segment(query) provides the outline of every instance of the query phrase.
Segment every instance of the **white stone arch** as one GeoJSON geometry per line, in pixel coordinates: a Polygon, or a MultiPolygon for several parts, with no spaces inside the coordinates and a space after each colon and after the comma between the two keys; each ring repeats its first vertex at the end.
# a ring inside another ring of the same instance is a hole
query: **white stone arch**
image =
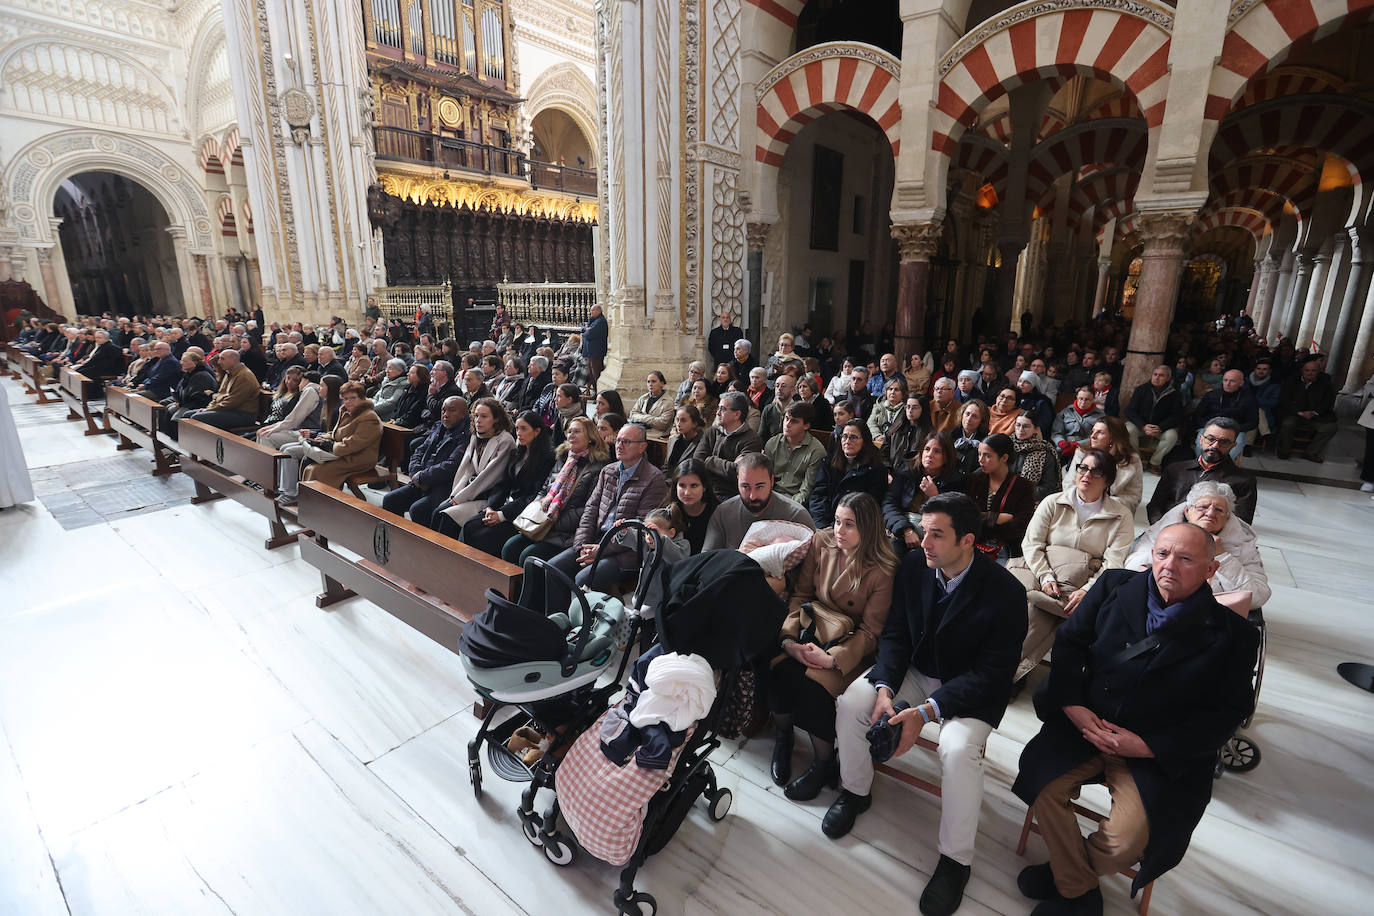
{"type": "Polygon", "coordinates": [[[73,175],[89,171],[107,171],[122,175],[144,186],[162,205],[169,219],[169,229],[183,233],[190,254],[212,254],[215,250],[211,221],[202,186],[189,171],[156,148],[133,138],[106,132],[77,129],[50,134],[24,147],[13,157],[4,177],[4,195],[10,203],[9,217],[21,245],[49,248],[58,242],[51,220],[56,192],[61,182],[73,175]]]}
{"type": "Polygon", "coordinates": [[[536,114],[549,109],[556,109],[569,116],[583,134],[595,157],[599,155],[598,111],[596,87],[581,68],[572,63],[560,63],[546,69],[531,84],[524,107],[524,116],[527,124],[532,124],[536,114]]]}
{"type": "Polygon", "coordinates": [[[202,20],[190,49],[187,86],[183,107],[183,119],[194,131],[215,132],[236,119],[232,95],[232,83],[229,78],[225,30],[221,12],[216,7],[202,20]],[[212,112],[222,110],[228,115],[215,122],[212,118],[212,112]],[[213,97],[207,98],[207,93],[213,93],[213,97]]]}

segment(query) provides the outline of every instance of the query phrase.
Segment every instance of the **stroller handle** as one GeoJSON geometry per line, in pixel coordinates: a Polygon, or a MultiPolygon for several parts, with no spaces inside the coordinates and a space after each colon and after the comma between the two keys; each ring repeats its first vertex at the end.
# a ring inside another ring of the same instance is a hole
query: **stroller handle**
{"type": "Polygon", "coordinates": [[[637,566],[641,571],[632,600],[633,605],[637,608],[641,606],[648,586],[661,562],[663,551],[655,539],[661,536],[642,521],[638,519],[624,519],[615,521],[599,540],[597,556],[593,561],[591,576],[595,576],[597,566],[607,554],[606,549],[621,532],[627,530],[634,531],[637,566]],[[651,543],[649,550],[649,568],[644,570],[645,547],[646,541],[651,543]]]}
{"type": "Polygon", "coordinates": [[[590,639],[593,624],[596,618],[590,607],[584,591],[578,587],[573,579],[560,569],[549,564],[543,558],[533,557],[528,561],[534,568],[543,570],[546,576],[551,574],[565,586],[581,605],[582,613],[582,621],[576,642],[564,655],[561,666],[563,676],[570,676],[576,669],[582,650],[590,639]]]}

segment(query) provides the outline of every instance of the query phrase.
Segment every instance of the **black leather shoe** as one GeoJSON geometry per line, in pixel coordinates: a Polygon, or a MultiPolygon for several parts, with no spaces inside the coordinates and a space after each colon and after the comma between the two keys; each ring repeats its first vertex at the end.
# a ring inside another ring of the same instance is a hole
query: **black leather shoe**
{"type": "Polygon", "coordinates": [[[868,810],[871,805],[871,795],[860,796],[842,789],[839,796],[827,811],[822,822],[822,833],[832,839],[841,838],[851,830],[859,814],[868,810]]]}
{"type": "Polygon", "coordinates": [[[1055,884],[1050,862],[1027,866],[1018,874],[1017,881],[1018,888],[1025,897],[1035,900],[1051,900],[1060,898],[1055,884]]]}
{"type": "Polygon", "coordinates": [[[838,787],[839,771],[837,758],[832,755],[827,761],[815,761],[804,774],[791,782],[784,788],[784,795],[789,799],[795,801],[808,801],[816,798],[823,787],[828,786],[833,789],[838,787]]]}
{"type": "Polygon", "coordinates": [[[787,786],[791,777],[791,759],[794,743],[794,729],[790,726],[780,731],[776,737],[772,755],[771,772],[772,779],[777,786],[787,786]]]}
{"type": "Polygon", "coordinates": [[[926,916],[951,916],[961,904],[965,888],[971,872],[971,866],[962,865],[942,854],[932,878],[926,887],[919,901],[920,912],[926,916]]]}
{"type": "Polygon", "coordinates": [[[1100,916],[1103,912],[1103,899],[1099,888],[1094,888],[1085,894],[1075,898],[1068,899],[1060,897],[1042,902],[1033,909],[1031,916],[1100,916]]]}

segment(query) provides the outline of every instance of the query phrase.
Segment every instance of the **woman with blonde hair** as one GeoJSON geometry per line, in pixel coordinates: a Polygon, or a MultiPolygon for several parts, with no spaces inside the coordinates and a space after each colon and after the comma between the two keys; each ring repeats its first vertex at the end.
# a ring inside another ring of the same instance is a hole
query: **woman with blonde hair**
{"type": "Polygon", "coordinates": [[[853,492],[841,497],[835,509],[833,525],[813,536],[780,636],[782,653],[771,667],[768,695],[777,730],[772,762],[772,778],[790,800],[803,801],[815,798],[825,784],[836,785],[839,772],[834,750],[836,698],[871,665],[892,599],[892,588],[897,562],[888,541],[877,501],[867,493],[853,492]],[[795,725],[810,734],[814,752],[813,764],[800,778],[790,779],[795,725]]]}

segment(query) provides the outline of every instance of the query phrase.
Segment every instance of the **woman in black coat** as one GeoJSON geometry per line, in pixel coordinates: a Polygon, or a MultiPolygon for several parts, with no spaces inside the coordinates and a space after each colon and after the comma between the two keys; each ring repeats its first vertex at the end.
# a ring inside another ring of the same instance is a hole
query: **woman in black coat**
{"type": "Polygon", "coordinates": [[[964,477],[957,466],[957,456],[952,439],[947,433],[931,432],[923,440],[913,456],[894,475],[882,505],[884,524],[892,539],[894,551],[900,556],[920,543],[915,529],[921,507],[927,499],[944,492],[962,492],[964,477]]]}
{"type": "Polygon", "coordinates": [[[486,510],[464,523],[459,540],[493,556],[500,556],[504,544],[518,532],[513,521],[532,501],[538,498],[554,463],[554,454],[549,431],[543,426],[538,415],[529,410],[517,416],[514,426],[517,448],[500,481],[488,496],[486,510]]]}
{"type": "Polygon", "coordinates": [[[410,429],[417,427],[421,421],[421,416],[427,404],[430,371],[422,365],[412,364],[408,371],[409,385],[397,400],[390,419],[391,423],[410,429]]]}
{"type": "Polygon", "coordinates": [[[867,423],[855,417],[839,428],[829,456],[820,464],[810,497],[808,508],[818,530],[833,525],[835,507],[843,495],[852,492],[867,492],[881,505],[888,489],[888,474],[880,451],[874,444],[867,423]]]}

